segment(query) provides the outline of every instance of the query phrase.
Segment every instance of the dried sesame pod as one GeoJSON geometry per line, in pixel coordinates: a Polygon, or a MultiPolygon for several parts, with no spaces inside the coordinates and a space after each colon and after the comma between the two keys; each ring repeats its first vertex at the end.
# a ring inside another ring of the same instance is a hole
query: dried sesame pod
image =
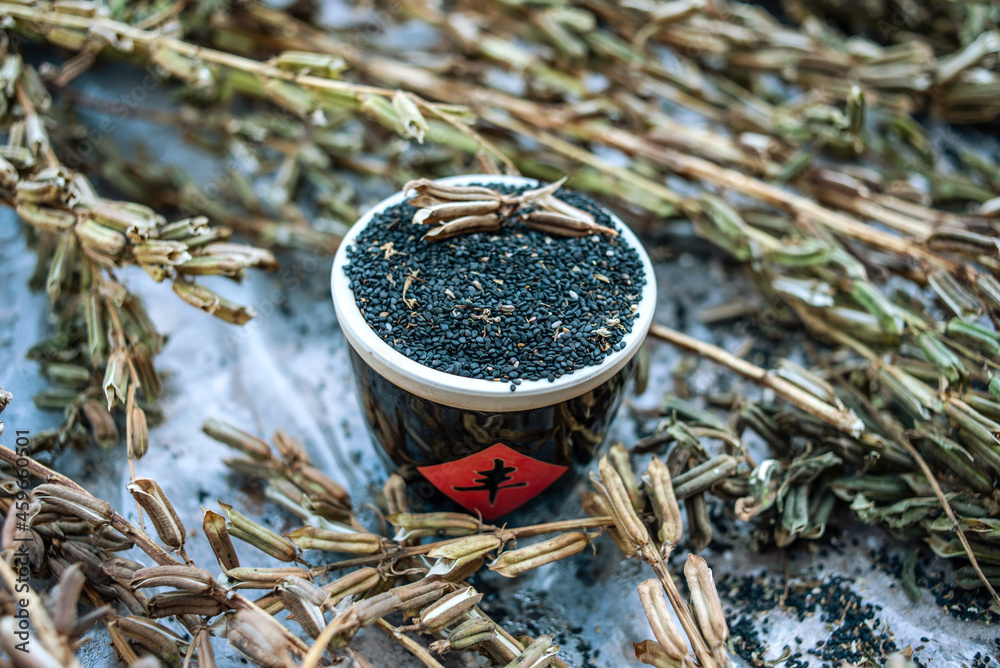
{"type": "Polygon", "coordinates": [[[158,224],[158,217],[152,209],[141,205],[107,200],[103,200],[93,204],[88,211],[94,221],[102,226],[131,237],[134,235],[144,239],[158,224]]]}
{"type": "Polygon", "coordinates": [[[133,591],[129,586],[114,582],[111,586],[115,597],[131,614],[139,616],[147,615],[148,600],[144,593],[137,591],[133,591]]]}
{"type": "Polygon", "coordinates": [[[112,352],[109,358],[102,385],[107,402],[109,412],[117,402],[123,405],[127,402],[129,380],[127,350],[119,347],[112,352]]]}
{"type": "Polygon", "coordinates": [[[282,429],[278,429],[272,437],[272,441],[280,456],[289,466],[298,464],[309,465],[313,464],[305,448],[301,442],[293,438],[282,429]]]}
{"type": "Polygon", "coordinates": [[[37,162],[29,150],[23,146],[8,143],[5,145],[0,145],[0,156],[18,169],[29,169],[35,166],[37,162]]]}
{"type": "Polygon", "coordinates": [[[975,257],[983,255],[988,256],[996,256],[1000,250],[1000,242],[996,238],[975,233],[965,229],[941,226],[933,228],[927,239],[928,248],[939,251],[948,251],[960,253],[975,257]]]}
{"type": "Polygon", "coordinates": [[[196,656],[199,668],[218,668],[215,658],[214,650],[211,641],[211,634],[207,632],[196,633],[194,642],[196,649],[196,656]]]}
{"type": "Polygon", "coordinates": [[[867,312],[873,315],[885,331],[891,335],[899,335],[903,330],[904,322],[898,310],[877,287],[865,280],[856,279],[851,282],[850,293],[856,302],[867,312]]]}
{"type": "Polygon", "coordinates": [[[203,508],[203,531],[222,570],[226,572],[239,567],[239,559],[229,535],[224,516],[203,508]]]}
{"type": "Polygon", "coordinates": [[[113,557],[102,562],[101,569],[105,575],[120,583],[130,585],[133,577],[136,571],[140,570],[145,567],[138,562],[122,557],[113,557]]]}
{"type": "Polygon", "coordinates": [[[80,565],[74,564],[60,575],[58,583],[49,594],[51,603],[49,607],[51,614],[51,620],[56,631],[65,636],[69,635],[77,621],[77,604],[84,585],[86,582],[86,578],[80,565]]]}
{"type": "Polygon", "coordinates": [[[713,652],[721,650],[724,652],[725,643],[729,636],[729,631],[711,570],[704,559],[696,555],[689,555],[684,566],[684,572],[690,593],[691,608],[703,636],[713,652]]]}
{"type": "Polygon", "coordinates": [[[537,638],[526,647],[517,658],[507,664],[506,668],[544,668],[552,664],[558,653],[559,649],[559,645],[552,645],[553,636],[549,635],[542,635],[537,638]]]}
{"type": "Polygon", "coordinates": [[[114,515],[111,505],[105,501],[96,498],[85,492],[57,484],[45,483],[33,489],[32,494],[42,501],[42,511],[48,510],[75,517],[98,526],[102,526],[109,523],[114,515]]]}
{"type": "Polygon", "coordinates": [[[413,215],[412,223],[418,225],[435,224],[453,220],[467,216],[478,216],[490,214],[497,211],[501,205],[498,200],[480,200],[476,201],[446,202],[421,208],[413,215]]]}
{"type": "Polygon", "coordinates": [[[980,302],[972,292],[968,290],[953,276],[949,273],[944,271],[932,271],[927,274],[928,283],[938,297],[952,314],[959,318],[966,319],[973,319],[982,313],[980,302]]]}
{"type": "Polygon", "coordinates": [[[470,201],[492,199],[500,201],[500,194],[490,187],[469,185],[463,186],[447,185],[424,178],[407,182],[403,188],[403,193],[412,190],[416,190],[418,196],[430,197],[442,202],[470,201]]]}
{"type": "Polygon", "coordinates": [[[270,61],[272,65],[282,70],[291,71],[301,74],[310,74],[333,79],[338,78],[339,74],[348,67],[345,60],[338,56],[301,51],[289,50],[280,53],[270,61]]]}
{"type": "Polygon", "coordinates": [[[649,579],[638,585],[638,592],[640,601],[657,642],[665,654],[675,661],[683,661],[688,652],[687,642],[684,636],[673,622],[673,617],[661,584],[657,579],[649,579]]]}
{"type": "Polygon", "coordinates": [[[993,276],[989,274],[981,274],[976,277],[976,286],[977,292],[989,309],[995,312],[1000,310],[1000,282],[993,276]]]}
{"type": "Polygon", "coordinates": [[[211,589],[214,584],[214,580],[211,574],[206,570],[191,566],[173,565],[158,566],[140,569],[134,572],[131,581],[131,586],[135,589],[155,587],[169,587],[195,593],[203,593],[211,589]]]}
{"type": "Polygon", "coordinates": [[[329,597],[329,593],[322,588],[311,581],[306,579],[294,576],[290,576],[281,581],[280,586],[314,605],[321,606],[325,604],[329,597]]]}
{"type": "Polygon", "coordinates": [[[118,443],[120,436],[117,426],[112,415],[104,405],[95,400],[89,400],[79,405],[85,419],[90,425],[93,438],[102,448],[109,449],[118,443]]]}
{"type": "Polygon", "coordinates": [[[608,453],[609,460],[621,478],[633,507],[636,512],[640,512],[645,508],[646,500],[641,491],[630,461],[628,452],[620,441],[610,447],[608,453]]]}
{"type": "Polygon", "coordinates": [[[775,541],[779,548],[783,548],[793,543],[795,539],[809,527],[809,485],[797,485],[792,487],[785,493],[780,524],[775,531],[775,541]]]}
{"type": "Polygon", "coordinates": [[[436,579],[430,580],[424,579],[408,584],[394,587],[388,591],[399,599],[404,609],[416,611],[441,598],[445,594],[444,589],[448,587],[448,582],[436,579]]]}
{"type": "Polygon", "coordinates": [[[846,104],[847,129],[849,133],[859,134],[863,132],[867,113],[867,106],[865,93],[863,89],[856,85],[852,85],[847,95],[846,104]]]}
{"type": "MultiPolygon", "coordinates": [[[[586,223],[592,225],[596,224],[594,217],[588,212],[569,204],[563,200],[553,195],[548,195],[542,197],[535,201],[535,206],[539,209],[554,212],[586,223]]],[[[617,236],[617,232],[613,229],[603,228],[608,229],[611,236],[617,236]]]]}
{"type": "Polygon", "coordinates": [[[154,239],[149,239],[131,247],[134,261],[139,264],[165,265],[174,266],[180,265],[192,259],[184,242],[154,239]]]}
{"type": "Polygon", "coordinates": [[[288,588],[281,583],[275,590],[277,596],[308,636],[315,639],[326,626],[326,622],[323,611],[320,605],[306,599],[293,588],[288,588]]]}
{"type": "Polygon", "coordinates": [[[323,590],[329,595],[324,607],[328,609],[332,607],[348,596],[356,595],[361,596],[368,592],[382,581],[382,577],[376,569],[371,567],[363,567],[323,586],[323,590]]]}
{"type": "Polygon", "coordinates": [[[117,262],[124,252],[127,242],[125,235],[102,225],[93,220],[83,220],[75,226],[74,231],[84,249],[90,250],[113,262],[117,262]]]}
{"type": "Polygon", "coordinates": [[[739,462],[734,456],[722,454],[714,457],[673,477],[672,481],[675,495],[679,499],[684,499],[707,489],[719,481],[727,478],[737,469],[739,462]]]}
{"type": "Polygon", "coordinates": [[[670,550],[680,541],[683,531],[683,526],[680,509],[675,495],[668,467],[660,458],[654,455],[648,464],[646,474],[643,479],[655,515],[659,525],[657,537],[666,550],[670,550]]]}
{"type": "Polygon", "coordinates": [[[297,465],[288,477],[294,483],[308,495],[312,501],[324,499],[336,506],[343,508],[350,508],[350,496],[344,488],[318,469],[308,465],[297,465]]]}
{"type": "Polygon", "coordinates": [[[53,303],[57,300],[71,273],[76,253],[76,236],[69,234],[62,234],[60,238],[50,263],[49,271],[46,278],[46,292],[53,303]]]}
{"type": "Polygon", "coordinates": [[[354,619],[359,626],[368,626],[383,616],[402,609],[404,604],[397,596],[389,591],[355,603],[350,610],[354,619]]]}
{"type": "Polygon", "coordinates": [[[581,237],[601,233],[614,237],[618,235],[617,231],[611,228],[582,220],[560,213],[536,210],[521,216],[521,220],[525,227],[551,235],[566,237],[581,237]]]}
{"type": "Polygon", "coordinates": [[[103,305],[93,290],[87,297],[84,303],[87,332],[89,358],[93,366],[97,366],[103,361],[107,343],[105,332],[103,314],[103,305]]]}
{"type": "Polygon", "coordinates": [[[183,654],[179,647],[185,642],[183,638],[165,626],[146,618],[134,616],[125,616],[111,622],[123,635],[134,641],[169,666],[181,666],[183,654]]]}
{"type": "Polygon", "coordinates": [[[496,623],[489,619],[474,618],[464,622],[450,632],[447,638],[448,648],[452,650],[461,650],[468,649],[478,644],[496,638],[496,623]]]}
{"type": "Polygon", "coordinates": [[[516,550],[503,552],[489,565],[489,569],[505,577],[515,577],[527,571],[581,552],[590,543],[585,533],[579,532],[569,532],[547,540],[516,550]]]}
{"type": "Polygon", "coordinates": [[[238,304],[224,298],[220,297],[218,303],[211,312],[211,315],[227,323],[238,325],[244,325],[249,321],[256,317],[256,313],[252,308],[238,304]]]}
{"type": "Polygon", "coordinates": [[[187,283],[180,281],[174,281],[171,287],[176,295],[192,306],[205,312],[212,316],[218,310],[221,297],[210,290],[195,283],[187,283]]]}
{"type": "Polygon", "coordinates": [[[148,452],[149,439],[146,413],[142,408],[133,402],[129,402],[133,405],[128,406],[127,425],[127,432],[128,450],[132,455],[134,459],[141,459],[148,452]]]}
{"type": "Polygon", "coordinates": [[[994,332],[987,328],[974,323],[963,321],[955,317],[946,324],[946,332],[948,336],[973,346],[978,350],[988,355],[995,356],[1000,356],[1000,337],[994,332]]]}
{"type": "Polygon", "coordinates": [[[520,204],[534,204],[539,200],[553,195],[567,180],[569,176],[564,176],[559,180],[538,186],[534,188],[526,190],[517,195],[512,196],[508,196],[504,199],[520,204]]]}
{"type": "MultiPolygon", "coordinates": [[[[594,492],[584,492],[581,496],[581,504],[582,508],[586,514],[592,517],[612,517],[612,514],[604,500],[600,495],[594,492]]],[[[616,528],[610,527],[605,529],[605,533],[611,538],[626,557],[631,559],[636,553],[636,547],[631,543],[625,540],[616,528]]]]}
{"type": "Polygon", "coordinates": [[[687,665],[683,662],[672,658],[663,651],[658,643],[652,640],[646,640],[639,643],[633,643],[634,652],[637,660],[641,663],[659,668],[682,668],[687,665]]]}
{"type": "Polygon", "coordinates": [[[305,526],[283,535],[302,550],[317,550],[355,554],[375,554],[383,550],[383,538],[375,534],[367,533],[329,530],[311,526],[305,526]]]}
{"type": "Polygon", "coordinates": [[[386,508],[388,514],[400,514],[409,512],[409,507],[406,482],[398,473],[393,473],[388,476],[383,486],[383,494],[385,498],[386,508]]]}
{"type": "Polygon", "coordinates": [[[247,267],[252,267],[271,272],[278,269],[278,262],[271,251],[243,244],[219,242],[214,242],[201,247],[202,252],[208,255],[223,256],[237,258],[247,267]]]}
{"type": "Polygon", "coordinates": [[[242,277],[247,265],[243,258],[233,255],[199,255],[190,258],[177,266],[177,270],[182,274],[190,276],[210,276],[215,275],[235,278],[242,277]]]}
{"type": "Polygon", "coordinates": [[[149,600],[146,607],[148,616],[154,619],[177,617],[185,615],[193,615],[207,617],[213,617],[226,610],[226,606],[210,596],[183,591],[173,591],[154,595],[149,600]]]}
{"type": "Polygon", "coordinates": [[[228,617],[226,623],[226,637],[235,649],[254,664],[266,668],[292,668],[295,664],[290,653],[288,640],[282,632],[280,624],[272,617],[257,609],[243,609],[228,617]]]}
{"type": "Polygon", "coordinates": [[[435,633],[450,625],[462,617],[476,606],[481,601],[483,594],[476,592],[473,587],[467,587],[446,595],[422,609],[420,613],[419,624],[424,631],[430,633],[435,633]]]}
{"type": "Polygon", "coordinates": [[[383,96],[377,95],[367,95],[362,98],[362,102],[359,108],[364,114],[373,119],[386,128],[401,135],[406,136],[404,123],[397,110],[391,102],[383,96]]]}
{"type": "Polygon", "coordinates": [[[956,383],[968,373],[959,357],[938,338],[934,333],[924,331],[919,335],[917,341],[920,348],[926,357],[950,383],[956,383]]]}
{"type": "Polygon", "coordinates": [[[73,364],[58,362],[52,362],[44,364],[43,371],[54,383],[80,389],[90,386],[92,375],[90,369],[83,366],[73,364]]]}
{"type": "Polygon", "coordinates": [[[56,233],[63,232],[73,227],[76,223],[76,217],[72,212],[31,203],[19,203],[16,208],[16,212],[23,221],[32,226],[41,230],[56,233]]]}
{"type": "Polygon", "coordinates": [[[163,225],[158,228],[158,238],[166,240],[172,240],[179,241],[184,240],[188,237],[197,236],[207,233],[209,229],[208,222],[208,218],[204,216],[195,216],[195,217],[183,219],[167,224],[163,225]]]}
{"type": "Polygon", "coordinates": [[[962,399],[973,409],[988,419],[994,422],[1000,421],[1000,402],[995,401],[991,396],[984,394],[971,392],[967,392],[962,395],[962,399]]]}
{"type": "Polygon", "coordinates": [[[295,544],[274,531],[255,522],[237,511],[235,511],[231,505],[218,501],[223,513],[227,520],[227,529],[230,535],[247,543],[273,557],[281,561],[289,562],[296,559],[298,552],[295,544]]]}
{"type": "Polygon", "coordinates": [[[598,480],[592,472],[592,482],[611,512],[616,527],[621,534],[623,539],[630,543],[639,551],[650,544],[647,530],[636,514],[620,476],[608,461],[607,456],[602,456],[599,465],[600,476],[598,480]]]}
{"type": "Polygon", "coordinates": [[[392,105],[400,122],[401,130],[400,134],[405,137],[412,137],[422,144],[425,134],[429,128],[426,120],[423,116],[413,98],[412,94],[398,90],[393,94],[392,105]]]}
{"type": "Polygon", "coordinates": [[[233,589],[270,589],[289,577],[308,577],[310,571],[297,567],[258,568],[251,567],[238,567],[227,570],[225,575],[236,584],[231,585],[233,589]]]}
{"type": "Polygon", "coordinates": [[[492,231],[499,229],[501,222],[500,217],[494,213],[485,215],[473,215],[454,219],[427,232],[421,239],[432,241],[441,241],[465,234],[492,231]]]}
{"type": "Polygon", "coordinates": [[[439,574],[446,575],[456,568],[483,557],[488,553],[500,547],[503,542],[495,534],[480,534],[445,543],[428,551],[426,557],[439,560],[429,571],[429,575],[439,574]]]}
{"type": "Polygon", "coordinates": [[[699,551],[708,546],[712,537],[712,528],[707,508],[707,504],[704,493],[700,492],[685,499],[685,504],[688,520],[688,538],[693,550],[699,551]]]}
{"type": "Polygon", "coordinates": [[[399,541],[414,537],[441,536],[463,536],[477,533],[483,526],[479,519],[463,513],[443,512],[433,512],[431,513],[402,513],[391,515],[386,518],[391,524],[397,528],[397,532],[393,540],[399,541]]]}
{"type": "Polygon", "coordinates": [[[1,186],[9,190],[17,185],[20,178],[16,168],[7,160],[3,157],[0,157],[0,186],[1,186]]]}
{"type": "Polygon", "coordinates": [[[136,501],[147,513],[160,539],[165,544],[177,550],[184,544],[186,533],[185,529],[176,511],[158,483],[150,478],[139,477],[135,479],[126,487],[136,501]]]}

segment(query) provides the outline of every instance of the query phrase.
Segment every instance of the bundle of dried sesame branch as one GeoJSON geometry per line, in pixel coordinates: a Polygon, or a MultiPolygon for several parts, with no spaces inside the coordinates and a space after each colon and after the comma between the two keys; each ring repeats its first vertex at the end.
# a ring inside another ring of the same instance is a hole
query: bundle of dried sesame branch
{"type": "MultiPolygon", "coordinates": [[[[58,665],[75,665],[79,637],[98,621],[104,623],[119,658],[133,666],[145,653],[172,667],[195,658],[202,665],[213,665],[212,636],[220,635],[257,666],[338,666],[338,657],[355,655],[349,645],[360,628],[375,626],[401,644],[425,666],[441,666],[433,655],[481,648],[500,663],[515,666],[563,666],[551,636],[516,640],[477,607],[483,596],[464,580],[484,566],[489,553],[499,553],[488,568],[508,578],[581,552],[593,537],[584,531],[611,525],[612,518],[584,519],[513,528],[496,528],[462,513],[410,513],[398,478],[386,484],[388,518],[398,531],[393,539],[368,531],[355,520],[342,489],[324,475],[312,469],[302,446],[280,431],[271,444],[215,420],[205,425],[206,432],[251,458],[267,478],[274,497],[308,523],[282,536],[222,502],[219,513],[204,509],[203,531],[223,573],[217,578],[187,557],[190,536],[162,487],[150,478],[135,478],[127,489],[147,514],[156,538],[136,527],[70,479],[6,448],[0,448],[0,458],[6,467],[17,467],[43,484],[0,497],[4,520],[0,548],[36,580],[53,575],[61,579],[53,600],[69,605],[83,592],[93,610],[78,619],[52,607],[52,624],[39,624],[43,608],[34,597],[30,608],[38,637],[28,641],[55,657],[58,665]],[[156,564],[149,566],[114,554],[135,546],[156,564]],[[516,549],[506,549],[514,540],[549,534],[559,536],[516,549]],[[276,616],[285,611],[293,615],[298,633],[278,622],[276,616]],[[341,521],[328,520],[323,509],[339,503],[341,521]],[[384,618],[400,612],[409,623],[398,628],[384,618]],[[347,554],[350,560],[327,562],[331,553],[347,554]],[[433,640],[429,647],[412,637],[413,633],[433,640]],[[252,602],[242,592],[264,591],[252,602]],[[433,543],[415,544],[412,539],[434,537],[433,543]],[[233,537],[252,550],[235,548],[233,537]],[[277,559],[283,566],[261,566],[277,559]]],[[[0,624],[5,628],[16,622],[18,604],[11,600],[15,577],[4,570],[0,624]]],[[[3,649],[11,659],[16,657],[6,639],[3,649]]],[[[5,480],[4,491],[19,490],[5,480]]]]}
{"type": "Polygon", "coordinates": [[[86,177],[62,164],[51,146],[46,113],[52,103],[35,69],[9,48],[6,35],[2,35],[4,127],[8,142],[0,148],[0,197],[32,230],[40,250],[36,283],[43,285],[60,320],[60,333],[31,350],[55,385],[35,398],[39,407],[66,410],[67,421],[57,433],[44,435],[36,447],[80,441],[80,419],[89,424],[94,440],[107,448],[119,442],[119,431],[112,414],[117,407],[125,410],[129,456],[142,457],[148,444],[145,404],[156,399],[161,383],[152,361],[163,343],[140,301],[115,278],[118,267],[138,266],[157,282],[171,280],[174,292],[186,302],[229,323],[243,324],[253,317],[252,310],[233,303],[195,282],[199,276],[217,275],[239,280],[247,268],[276,269],[277,264],[270,251],[229,243],[230,229],[210,226],[204,216],[169,222],[144,205],[100,198],[86,177]]]}
{"type": "Polygon", "coordinates": [[[423,236],[424,240],[441,241],[465,234],[497,230],[505,220],[520,220],[527,228],[541,231],[552,236],[577,237],[599,234],[617,236],[617,230],[597,224],[592,215],[556,197],[555,193],[565,181],[564,179],[516,194],[503,194],[497,190],[484,186],[461,186],[445,185],[426,179],[411,181],[404,185],[403,191],[417,193],[408,199],[409,204],[418,208],[412,219],[415,225],[438,224],[423,236]]]}

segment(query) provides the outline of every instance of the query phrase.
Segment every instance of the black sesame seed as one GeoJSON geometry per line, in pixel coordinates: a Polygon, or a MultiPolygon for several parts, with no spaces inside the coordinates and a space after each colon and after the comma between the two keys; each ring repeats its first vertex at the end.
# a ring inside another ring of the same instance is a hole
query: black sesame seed
{"type": "MultiPolygon", "coordinates": [[[[344,269],[366,322],[386,342],[411,359],[448,373],[487,380],[510,379],[512,392],[524,380],[554,380],[584,367],[600,364],[608,354],[624,348],[622,337],[632,329],[633,309],[646,279],[639,254],[619,237],[555,238],[524,227],[517,219],[508,221],[497,233],[468,235],[440,243],[424,242],[411,226],[397,224],[411,219],[416,209],[404,202],[375,215],[347,252],[350,261],[344,269]],[[419,280],[411,282],[403,302],[401,278],[419,272],[419,280]],[[381,247],[390,242],[397,252],[387,260],[381,247]],[[615,319],[620,323],[612,327],[604,324],[615,319]],[[594,280],[595,272],[608,279],[594,280]]],[[[562,189],[558,195],[568,203],[590,212],[601,226],[616,227],[606,212],[585,196],[562,189]]],[[[502,192],[523,190],[500,186],[502,192]]]]}

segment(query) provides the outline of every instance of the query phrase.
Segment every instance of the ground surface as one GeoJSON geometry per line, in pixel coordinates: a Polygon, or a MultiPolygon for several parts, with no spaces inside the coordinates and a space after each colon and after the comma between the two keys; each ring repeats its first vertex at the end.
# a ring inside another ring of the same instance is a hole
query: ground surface
{"type": "MultiPolygon", "coordinates": [[[[167,376],[162,401],[166,422],[152,430],[150,453],[136,464],[136,473],[158,479],[194,536],[194,559],[204,565],[214,561],[200,538],[201,506],[216,508],[215,499],[237,504],[278,530],[291,528],[293,520],[266,504],[221,462],[231,451],[200,433],[204,420],[220,417],[250,432],[267,436],[280,426],[305,442],[317,465],[350,489],[356,508],[373,499],[386,473],[365,431],[329,293],[330,259],[286,254],[281,274],[252,276],[243,284],[212,283],[225,295],[254,307],[260,316],[242,329],[228,326],[179,302],[165,285],[154,285],[144,274],[126,272],[122,278],[147,301],[154,322],[170,337],[158,363],[167,376]]],[[[751,553],[739,534],[729,536],[721,525],[712,549],[705,555],[720,582],[725,606],[757,608],[769,590],[789,588],[785,603],[842,574],[847,606],[879,605],[861,624],[893,641],[898,648],[913,647],[920,662],[934,666],[982,665],[986,654],[999,663],[998,626],[960,620],[941,612],[934,591],[925,591],[920,603],[912,605],[885,564],[917,546],[898,546],[882,531],[840,527],[813,549],[794,549],[787,559],[779,552],[751,553]],[[748,590],[746,578],[764,573],[764,587],[748,590]]],[[[555,633],[568,665],[606,667],[634,665],[631,643],[651,637],[634,586],[651,575],[634,561],[625,561],[610,540],[600,539],[596,549],[514,580],[486,576],[479,584],[490,593],[485,606],[514,633],[555,633]]],[[[37,431],[55,425],[59,415],[36,411],[29,398],[45,385],[36,364],[25,359],[27,349],[48,332],[46,296],[26,290],[35,255],[25,248],[23,229],[9,210],[0,214],[0,384],[16,396],[4,416],[9,434],[22,429],[37,431]]],[[[709,253],[680,224],[663,238],[646,240],[656,262],[660,299],[656,320],[732,350],[747,336],[747,328],[738,324],[707,328],[694,317],[699,308],[753,293],[744,274],[709,253]]],[[[799,615],[792,609],[755,612],[738,626],[747,654],[766,651],[766,659],[777,659],[786,645],[812,666],[840,664],[805,652],[843,631],[850,615],[799,615]]],[[[62,455],[57,465],[134,520],[134,507],[124,488],[129,476],[122,447],[108,454],[97,449],[62,455]]],[[[634,408],[651,408],[675,385],[670,373],[681,359],[676,350],[654,343],[649,388],[640,398],[631,389],[628,400],[634,408]]],[[[358,636],[359,648],[378,665],[414,666],[414,660],[372,629],[358,636]]],[[[163,148],[156,159],[192,161],[165,129],[125,120],[114,132],[129,132],[163,148]]],[[[733,379],[702,362],[687,381],[694,393],[732,388],[733,379]]],[[[582,481],[542,517],[520,517],[525,522],[577,517],[582,481]]],[[[625,408],[613,426],[612,437],[630,444],[648,427],[625,408]]],[[[99,635],[84,650],[87,666],[113,665],[113,654],[99,635]]],[[[241,660],[223,643],[217,645],[220,666],[238,666],[241,660]]],[[[206,160],[204,171],[210,179],[213,166],[206,160]]]]}

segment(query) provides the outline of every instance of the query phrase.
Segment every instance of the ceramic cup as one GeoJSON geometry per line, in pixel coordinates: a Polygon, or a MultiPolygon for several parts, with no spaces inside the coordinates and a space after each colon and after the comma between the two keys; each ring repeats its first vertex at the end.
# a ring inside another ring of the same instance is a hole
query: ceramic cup
{"type": "MultiPolygon", "coordinates": [[[[646,278],[631,331],[623,336],[624,347],[607,355],[600,364],[580,369],[551,381],[526,379],[511,393],[508,383],[464,377],[433,369],[404,356],[380,338],[369,326],[358,307],[345,272],[347,250],[376,214],[405,200],[407,193],[399,192],[379,203],[358,220],[341,242],[333,264],[332,291],[337,317],[345,338],[356,388],[367,424],[390,469],[402,475],[417,495],[437,505],[448,500],[490,521],[521,506],[548,488],[568,488],[573,472],[590,461],[598,449],[623,398],[623,390],[634,369],[634,358],[649,330],[656,301],[656,289],[651,262],[640,242],[621,220],[609,213],[620,230],[620,238],[638,252],[646,278]]],[[[522,177],[490,175],[468,175],[440,179],[441,183],[452,185],[501,185],[537,187],[540,182],[522,177]]]]}

